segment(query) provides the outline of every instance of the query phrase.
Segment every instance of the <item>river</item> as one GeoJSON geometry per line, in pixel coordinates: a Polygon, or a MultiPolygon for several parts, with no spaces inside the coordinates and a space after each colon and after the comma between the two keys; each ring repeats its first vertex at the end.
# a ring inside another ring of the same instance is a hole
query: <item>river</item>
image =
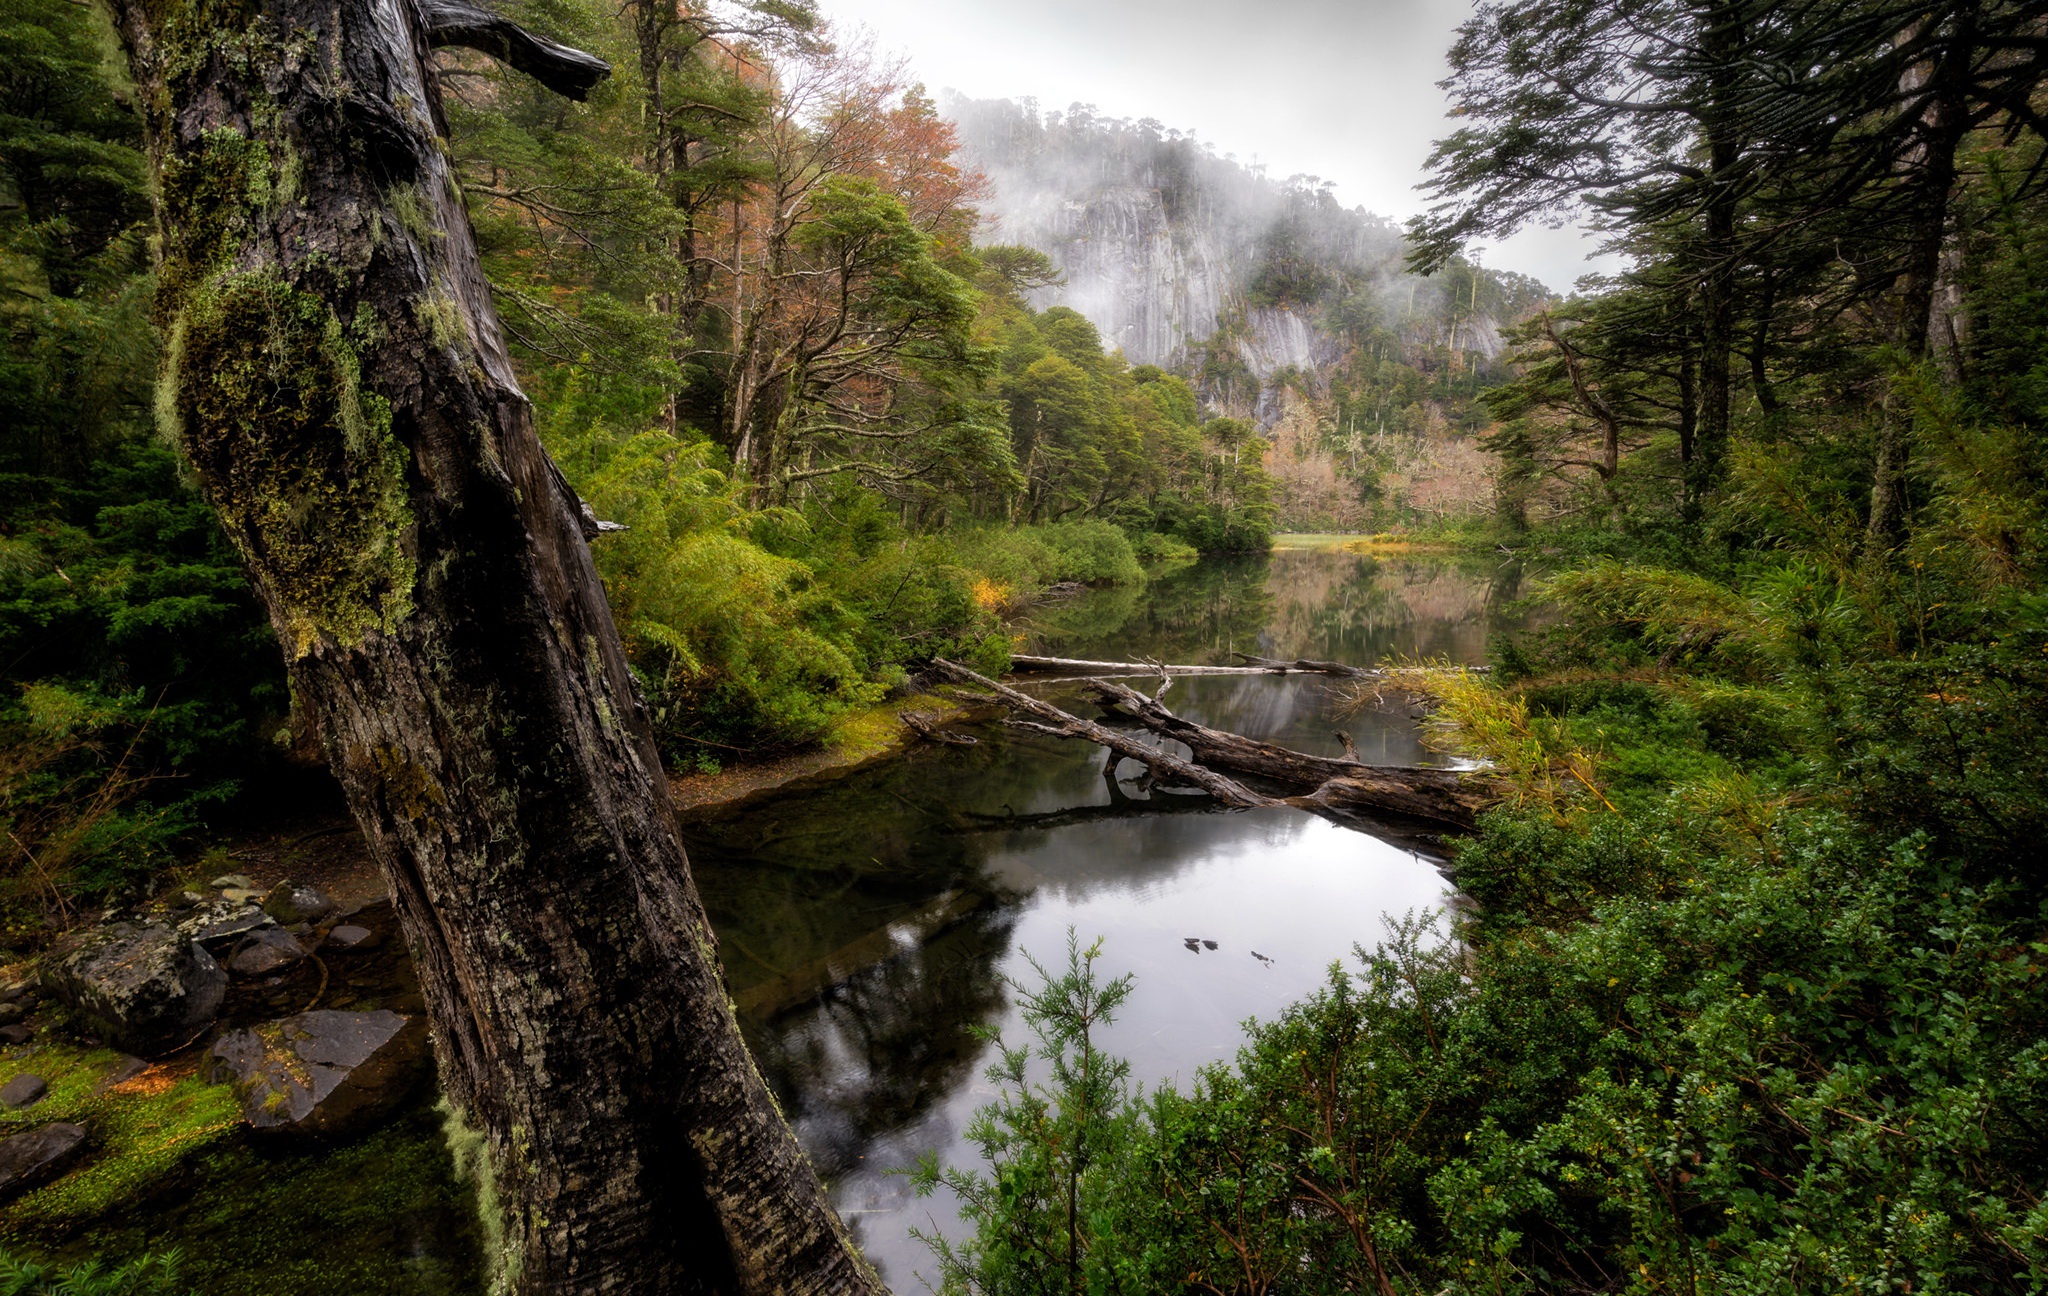
{"type": "MultiPolygon", "coordinates": [[[[984,1030],[1021,1037],[1008,983],[1035,981],[1028,958],[1059,965],[1070,928],[1084,941],[1103,938],[1103,975],[1135,974],[1136,989],[1103,1041],[1145,1086],[1188,1083],[1201,1067],[1234,1057],[1246,1018],[1269,1017],[1326,981],[1331,964],[1380,939],[1386,918],[1441,910],[1450,895],[1426,837],[1365,834],[1291,808],[1219,814],[1205,798],[1150,787],[1135,763],[1111,765],[1103,749],[983,724],[974,747],[927,746],[832,782],[692,826],[688,834],[694,870],[720,939],[731,986],[761,1067],[859,1241],[894,1291],[917,1291],[933,1265],[909,1228],[960,1230],[949,1199],[915,1200],[899,1171],[932,1150],[949,1164],[976,1164],[963,1134],[976,1108],[993,1098],[984,1030]]],[[[1423,658],[1480,663],[1516,592],[1514,574],[1444,559],[1354,555],[1323,539],[1283,537],[1267,559],[1206,561],[1133,589],[1106,589],[1035,610],[1023,625],[1034,650],[1080,657],[1227,664],[1231,651],[1356,663],[1423,658]]],[[[1368,762],[1437,763],[1399,703],[1336,717],[1327,676],[1180,679],[1166,699],[1178,712],[1208,724],[1319,753],[1340,754],[1334,729],[1346,728],[1368,762]]],[[[1035,685],[1054,701],[1077,702],[1073,685],[1035,685]]]]}

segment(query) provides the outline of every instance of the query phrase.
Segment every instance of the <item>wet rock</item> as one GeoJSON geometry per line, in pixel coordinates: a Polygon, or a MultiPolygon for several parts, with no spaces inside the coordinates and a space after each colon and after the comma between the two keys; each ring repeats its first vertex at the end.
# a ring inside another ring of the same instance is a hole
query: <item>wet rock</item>
{"type": "Polygon", "coordinates": [[[217,891],[228,889],[253,890],[256,884],[247,874],[226,874],[215,878],[208,884],[210,888],[217,891]]]}
{"type": "Polygon", "coordinates": [[[257,930],[245,938],[228,961],[229,971],[236,976],[253,978],[271,975],[290,968],[305,958],[307,951],[292,934],[273,928],[257,930]]]}
{"type": "Polygon", "coordinates": [[[68,1167],[84,1150],[87,1134],[81,1125],[57,1122],[0,1140],[0,1197],[27,1189],[54,1177],[68,1167]]]}
{"type": "Polygon", "coordinates": [[[381,943],[377,933],[368,928],[352,924],[345,924],[333,928],[328,934],[326,941],[328,947],[343,950],[369,950],[381,943]]]}
{"type": "Polygon", "coordinates": [[[223,941],[227,938],[274,925],[273,920],[260,908],[248,902],[216,899],[179,918],[174,927],[192,940],[205,944],[223,941]]]}
{"type": "Polygon", "coordinates": [[[370,1121],[400,1101],[424,1072],[427,1058],[425,1020],[388,1011],[351,1012],[320,1009],[221,1037],[206,1061],[208,1078],[234,1087],[241,1100],[245,1121],[257,1131],[330,1136],[370,1121]]]}
{"type": "Polygon", "coordinates": [[[153,1053],[177,1045],[214,1018],[226,993],[227,975],[216,960],[189,935],[169,923],[126,921],[101,926],[69,938],[46,967],[43,983],[50,992],[73,1008],[89,1027],[120,1048],[136,1053],[153,1053]]]}
{"type": "Polygon", "coordinates": [[[0,1044],[14,1046],[28,1043],[34,1036],[33,1029],[25,1025],[17,1024],[0,1027],[0,1044]]]}
{"type": "Polygon", "coordinates": [[[42,1077],[29,1073],[20,1073],[0,1088],[0,1106],[17,1110],[28,1107],[41,1100],[47,1093],[47,1083],[42,1077]]]}
{"type": "Polygon", "coordinates": [[[336,907],[333,902],[315,887],[287,879],[278,883],[263,899],[264,910],[276,921],[287,926],[299,923],[317,922],[333,913],[336,907]]]}

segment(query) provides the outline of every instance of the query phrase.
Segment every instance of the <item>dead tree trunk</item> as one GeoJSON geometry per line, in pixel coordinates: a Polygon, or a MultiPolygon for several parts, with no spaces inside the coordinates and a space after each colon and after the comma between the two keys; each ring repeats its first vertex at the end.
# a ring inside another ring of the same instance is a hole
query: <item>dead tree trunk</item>
{"type": "Polygon", "coordinates": [[[1086,681],[1104,703],[1151,732],[1187,745],[1193,759],[1181,759],[1126,731],[1089,721],[948,661],[936,660],[933,668],[950,679],[988,689],[1008,707],[1033,718],[1026,726],[1058,736],[1083,738],[1143,763],[1164,779],[1201,788],[1227,805],[1245,809],[1284,804],[1350,818],[1395,815],[1457,829],[1469,829],[1478,813],[1499,798],[1493,779],[1484,772],[1421,767],[1372,766],[1349,760],[1315,756],[1202,726],[1173,714],[1159,701],[1108,680],[1086,681]],[[1303,795],[1270,797],[1215,771],[1230,770],[1308,789],[1303,795]]]}
{"type": "Polygon", "coordinates": [[[446,129],[427,50],[438,43],[480,48],[579,98],[607,70],[599,60],[536,39],[483,10],[439,0],[114,0],[157,171],[163,241],[157,313],[167,343],[162,407],[271,614],[296,692],[317,722],[328,759],[387,877],[429,1001],[443,1085],[461,1123],[481,1133],[495,1265],[516,1293],[878,1292],[741,1044],[646,719],[586,548],[577,502],[541,448],[510,366],[441,138],[446,129]]]}

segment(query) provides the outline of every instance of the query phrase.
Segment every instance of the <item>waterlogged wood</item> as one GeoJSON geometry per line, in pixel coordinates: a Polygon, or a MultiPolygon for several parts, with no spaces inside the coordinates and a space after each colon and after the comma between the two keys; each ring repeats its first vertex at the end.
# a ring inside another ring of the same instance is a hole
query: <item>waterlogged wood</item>
{"type": "Polygon", "coordinates": [[[1207,727],[1174,714],[1157,700],[1112,681],[1092,680],[1087,683],[1103,703],[1152,732],[1184,744],[1200,764],[1312,788],[1307,795],[1289,801],[1332,810],[1398,814],[1458,828],[1469,828],[1479,812],[1499,799],[1494,777],[1482,771],[1461,771],[1432,767],[1369,765],[1350,759],[1316,756],[1207,727]]]}
{"type": "Polygon", "coordinates": [[[1262,659],[1252,659],[1256,664],[1231,666],[1174,664],[1170,663],[1102,661],[1014,654],[1010,658],[1013,671],[1023,673],[1045,673],[1192,676],[1233,676],[1299,673],[1322,673],[1350,677],[1376,673],[1334,663],[1286,663],[1262,659]]]}
{"type": "Polygon", "coordinates": [[[579,504],[541,448],[508,359],[448,157],[430,44],[476,45],[577,94],[603,70],[597,60],[529,37],[481,9],[408,0],[112,0],[144,115],[162,230],[156,313],[166,343],[160,400],[168,422],[269,610],[295,689],[386,877],[427,996],[443,1087],[499,1203],[490,1259],[505,1290],[553,1296],[878,1292],[744,1050],[678,834],[659,755],[589,556],[579,504]]]}
{"type": "Polygon", "coordinates": [[[1037,723],[1025,726],[1054,736],[1083,738],[1147,765],[1160,778],[1201,788],[1224,804],[1239,808],[1255,808],[1281,804],[1280,800],[1257,793],[1229,778],[1178,758],[1132,733],[1117,730],[1083,719],[945,659],[935,659],[932,667],[951,681],[983,687],[1012,709],[1034,719],[1037,723]]]}
{"type": "Polygon", "coordinates": [[[1047,702],[990,680],[954,663],[939,660],[933,666],[954,681],[981,685],[1012,709],[1032,718],[1024,726],[1056,736],[1084,738],[1143,763],[1164,779],[1203,788],[1225,804],[1239,808],[1286,805],[1319,811],[1349,820],[1395,815],[1457,829],[1470,828],[1478,812],[1499,798],[1493,778],[1483,772],[1423,767],[1381,766],[1307,754],[1203,726],[1175,715],[1158,700],[1111,681],[1093,678],[1085,682],[1104,704],[1150,732],[1186,745],[1193,760],[1171,756],[1132,733],[1077,717],[1047,702]],[[1297,796],[1272,798],[1215,771],[1249,774],[1308,789],[1297,796]]]}

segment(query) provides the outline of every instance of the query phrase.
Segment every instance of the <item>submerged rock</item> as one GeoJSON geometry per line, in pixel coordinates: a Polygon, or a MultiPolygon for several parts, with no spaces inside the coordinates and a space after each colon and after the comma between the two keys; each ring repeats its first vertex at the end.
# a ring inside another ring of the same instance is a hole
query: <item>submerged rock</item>
{"type": "Polygon", "coordinates": [[[0,1197],[30,1188],[61,1173],[84,1149],[88,1132],[80,1125],[57,1122],[0,1140],[0,1197]]]}
{"type": "Polygon", "coordinates": [[[154,1053],[181,1043],[213,1019],[224,998],[228,978],[224,968],[190,935],[169,923],[150,921],[119,921],[71,937],[43,973],[46,989],[69,1005],[92,1028],[116,1046],[131,1052],[154,1053]]]}
{"type": "Polygon", "coordinates": [[[389,1011],[351,1012],[320,1009],[224,1036],[214,1044],[206,1064],[209,1079],[233,1086],[241,1100],[245,1121],[257,1131],[331,1136],[375,1118],[402,1099],[424,1072],[427,1056],[424,1020],[389,1011]]]}
{"type": "Polygon", "coordinates": [[[336,905],[315,887],[287,879],[276,884],[263,899],[264,910],[279,923],[288,926],[295,924],[317,922],[335,912],[336,905]]]}
{"type": "Polygon", "coordinates": [[[304,959],[308,952],[292,934],[273,928],[266,928],[254,932],[245,938],[228,961],[228,969],[237,977],[262,977],[288,969],[304,959]]]}
{"type": "Polygon", "coordinates": [[[341,950],[366,950],[374,948],[380,943],[377,933],[361,925],[346,924],[334,927],[327,937],[327,946],[341,950]]]}

